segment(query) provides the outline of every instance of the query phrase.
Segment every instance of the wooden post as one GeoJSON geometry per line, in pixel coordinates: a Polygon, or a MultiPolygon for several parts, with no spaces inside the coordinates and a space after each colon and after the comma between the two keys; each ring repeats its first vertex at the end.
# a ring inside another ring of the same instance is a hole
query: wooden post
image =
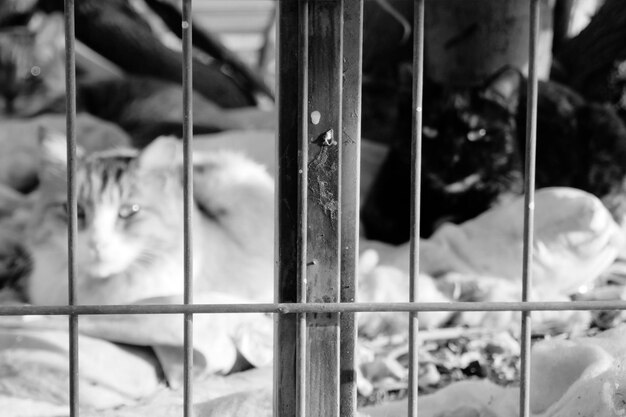
{"type": "MultiPolygon", "coordinates": [[[[278,144],[277,193],[276,207],[278,219],[276,233],[276,298],[278,302],[297,302],[298,294],[299,259],[298,252],[301,235],[298,225],[299,187],[299,134],[302,125],[299,119],[300,81],[299,64],[302,57],[299,49],[300,17],[299,1],[279,1],[278,6],[278,31],[277,35],[278,53],[278,104],[279,108],[277,140],[278,144]]],[[[274,417],[294,417],[297,412],[297,387],[296,354],[298,321],[296,315],[276,315],[274,334],[274,417]]]]}
{"type": "MultiPolygon", "coordinates": [[[[361,106],[362,56],[363,30],[363,0],[351,0],[345,3],[344,11],[343,50],[343,96],[342,121],[343,133],[341,147],[341,194],[341,302],[354,302],[356,295],[359,232],[360,184],[361,106]]],[[[340,416],[356,416],[356,363],[354,354],[357,335],[357,330],[354,313],[345,313],[341,315],[340,398],[340,416]]]]}
{"type": "MultiPolygon", "coordinates": [[[[340,298],[340,246],[339,165],[340,145],[342,141],[342,70],[343,0],[309,0],[308,27],[308,118],[308,160],[307,279],[307,300],[311,302],[338,302],[340,298]]],[[[309,348],[308,357],[307,416],[339,417],[339,315],[335,313],[312,313],[307,318],[309,348]]]]}
{"type": "MultiPolygon", "coordinates": [[[[278,101],[279,105],[277,203],[278,218],[277,237],[277,301],[282,302],[339,302],[341,289],[340,270],[341,207],[339,202],[340,186],[340,150],[342,143],[343,0],[283,0],[279,2],[278,37],[278,101]]],[[[278,315],[275,330],[275,398],[274,415],[278,417],[307,416],[339,417],[340,322],[338,313],[311,313],[306,316],[278,315]]],[[[352,123],[350,131],[353,135],[356,124],[352,123]]]]}

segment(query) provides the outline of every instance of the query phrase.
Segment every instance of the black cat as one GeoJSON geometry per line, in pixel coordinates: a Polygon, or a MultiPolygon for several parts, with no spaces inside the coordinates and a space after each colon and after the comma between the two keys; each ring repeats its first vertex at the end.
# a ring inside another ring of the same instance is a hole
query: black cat
{"type": "MultiPolygon", "coordinates": [[[[482,86],[473,88],[449,88],[429,81],[425,82],[422,157],[421,235],[428,238],[443,220],[459,223],[477,216],[506,196],[522,193],[526,135],[526,82],[517,70],[507,68],[497,73],[482,86]]],[[[537,188],[549,186],[569,186],[589,191],[601,198],[620,222],[626,211],[626,128],[611,106],[589,103],[568,87],[552,82],[539,82],[536,184],[537,188]]],[[[368,238],[401,244],[409,239],[411,110],[410,91],[405,91],[399,104],[399,119],[396,136],[399,140],[393,145],[361,213],[368,238]]]]}

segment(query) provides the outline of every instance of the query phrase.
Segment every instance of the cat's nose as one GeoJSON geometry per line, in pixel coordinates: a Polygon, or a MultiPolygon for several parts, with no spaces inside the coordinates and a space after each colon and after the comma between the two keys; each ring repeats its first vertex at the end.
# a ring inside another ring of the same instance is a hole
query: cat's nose
{"type": "Polygon", "coordinates": [[[106,244],[99,240],[95,240],[93,239],[89,241],[89,247],[91,254],[94,258],[99,258],[105,249],[106,248],[106,244]]]}

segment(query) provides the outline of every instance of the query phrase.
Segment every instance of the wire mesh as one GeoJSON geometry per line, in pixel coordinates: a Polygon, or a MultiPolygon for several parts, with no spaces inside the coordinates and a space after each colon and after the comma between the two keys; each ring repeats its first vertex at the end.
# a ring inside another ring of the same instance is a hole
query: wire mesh
{"type": "MultiPolygon", "coordinates": [[[[278,6],[282,13],[279,23],[281,49],[278,62],[284,66],[294,65],[298,71],[281,75],[284,86],[297,85],[295,100],[283,89],[279,94],[279,158],[287,166],[278,171],[287,176],[292,175],[296,180],[287,184],[280,176],[277,200],[290,199],[298,209],[296,218],[285,220],[289,213],[279,207],[279,225],[276,229],[284,235],[296,223],[298,232],[278,244],[277,302],[249,304],[193,304],[192,265],[192,224],[191,209],[193,202],[192,140],[193,134],[192,103],[192,77],[191,0],[183,0],[182,15],[183,64],[184,230],[185,240],[184,259],[185,291],[184,304],[150,305],[76,305],[75,266],[77,231],[76,164],[76,97],[74,0],[64,0],[65,12],[67,133],[68,185],[68,306],[40,306],[20,305],[0,306],[0,315],[67,315],[69,319],[70,417],[79,415],[78,320],[79,315],[126,314],[183,314],[184,321],[184,416],[193,415],[193,314],[270,313],[277,315],[275,375],[275,415],[306,415],[307,404],[306,387],[308,382],[307,363],[307,313],[405,312],[410,314],[409,417],[418,416],[418,385],[417,372],[418,312],[439,311],[521,311],[522,346],[520,392],[520,416],[527,417],[529,413],[530,347],[530,316],[532,311],[587,310],[625,310],[626,301],[533,302],[529,300],[529,289],[531,285],[537,109],[537,82],[536,59],[539,28],[539,0],[528,0],[530,12],[529,64],[526,141],[523,277],[523,294],[521,302],[460,302],[444,303],[418,302],[416,281],[419,269],[419,210],[420,200],[424,33],[425,0],[416,0],[414,14],[413,151],[411,237],[410,303],[366,303],[352,302],[353,292],[336,302],[308,302],[306,271],[308,264],[306,247],[307,233],[308,139],[309,71],[309,0],[281,1],[278,6]],[[292,352],[277,339],[296,340],[292,352]],[[300,278],[297,288],[284,283],[295,276],[300,278]],[[294,114],[291,105],[296,105],[296,123],[288,118],[294,114]],[[300,138],[295,151],[293,141],[288,136],[300,138]],[[289,159],[298,161],[297,165],[289,165],[289,159]],[[291,380],[288,374],[293,371],[296,376],[291,380]],[[297,59],[291,61],[290,53],[294,53],[297,59]],[[295,255],[296,261],[289,261],[290,255],[295,255]],[[295,240],[298,245],[288,248],[295,240]],[[297,324],[292,317],[298,314],[297,324]],[[287,39],[297,33],[296,39],[287,39]],[[296,293],[295,300],[288,295],[296,293]]],[[[351,58],[355,63],[344,82],[351,89],[358,88],[360,81],[363,0],[344,0],[354,19],[345,19],[345,24],[355,31],[357,50],[351,58]]],[[[354,167],[345,176],[347,183],[357,182],[356,194],[344,198],[358,202],[358,167],[359,153],[357,149],[348,156],[354,167]]],[[[344,397],[351,396],[341,408],[341,415],[355,415],[355,390],[353,380],[342,393],[344,397]]],[[[351,112],[360,105],[360,94],[347,101],[344,95],[344,112],[351,112]]],[[[354,359],[354,344],[347,339],[341,344],[351,352],[341,357],[346,361],[354,359]]],[[[354,287],[356,272],[353,258],[344,274],[353,276],[347,281],[354,287]]],[[[346,232],[357,230],[358,213],[354,212],[345,222],[353,223],[346,232]]],[[[358,144],[360,108],[356,110],[357,118],[352,131],[358,144]]],[[[356,238],[348,243],[349,250],[356,259],[358,243],[356,238]]],[[[345,329],[354,336],[354,329],[345,329]]],[[[329,386],[318,386],[322,390],[329,386]]]]}

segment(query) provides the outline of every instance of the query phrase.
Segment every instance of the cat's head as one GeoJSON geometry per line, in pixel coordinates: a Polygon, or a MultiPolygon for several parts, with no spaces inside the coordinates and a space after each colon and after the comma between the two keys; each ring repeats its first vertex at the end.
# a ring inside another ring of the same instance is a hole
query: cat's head
{"type": "Polygon", "coordinates": [[[479,87],[461,88],[443,86],[427,82],[425,89],[423,123],[423,171],[424,179],[435,188],[452,195],[463,193],[469,190],[495,186],[491,183],[499,176],[508,172],[517,161],[518,145],[516,139],[516,130],[515,117],[518,105],[521,76],[519,72],[511,68],[506,68],[496,74],[479,87]]]}
{"type": "MultiPolygon", "coordinates": [[[[175,140],[163,138],[154,142],[141,152],[130,149],[117,149],[99,152],[86,156],[79,147],[77,153],[75,182],[77,193],[77,241],[76,263],[80,277],[103,279],[142,268],[148,268],[164,257],[175,257],[182,253],[182,194],[180,166],[177,162],[178,145],[175,140]]],[[[41,138],[42,155],[40,192],[32,222],[30,245],[37,262],[52,262],[51,256],[61,257],[67,253],[67,231],[68,223],[66,139],[64,135],[48,134],[41,138]]]]}

